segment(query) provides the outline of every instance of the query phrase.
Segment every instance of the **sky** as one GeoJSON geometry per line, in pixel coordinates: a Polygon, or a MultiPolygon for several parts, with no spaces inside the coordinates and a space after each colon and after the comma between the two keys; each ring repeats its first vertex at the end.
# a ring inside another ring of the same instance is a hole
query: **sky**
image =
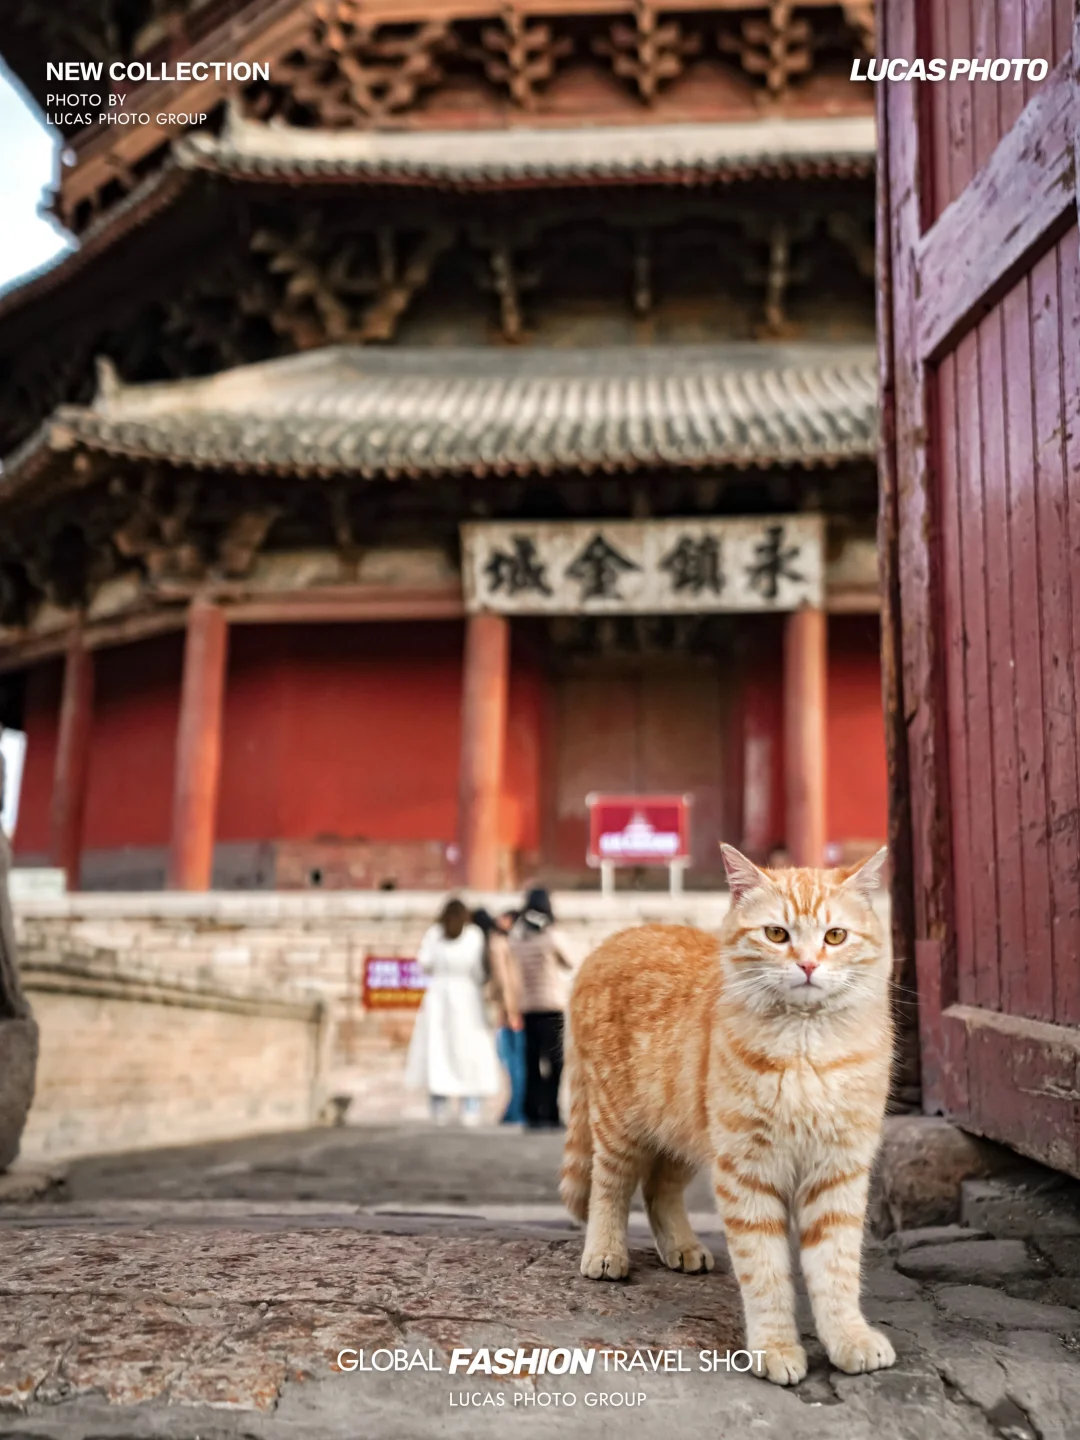
{"type": "Polygon", "coordinates": [[[0,265],[0,291],[20,277],[40,267],[68,247],[62,232],[49,220],[37,214],[45,189],[51,185],[57,161],[58,145],[53,132],[46,127],[37,109],[0,63],[0,265]]]}
{"type": "Polygon", "coordinates": [[[3,804],[0,810],[0,826],[9,834],[14,832],[27,738],[20,732],[5,730],[0,735],[0,751],[6,763],[6,772],[3,804]]]}

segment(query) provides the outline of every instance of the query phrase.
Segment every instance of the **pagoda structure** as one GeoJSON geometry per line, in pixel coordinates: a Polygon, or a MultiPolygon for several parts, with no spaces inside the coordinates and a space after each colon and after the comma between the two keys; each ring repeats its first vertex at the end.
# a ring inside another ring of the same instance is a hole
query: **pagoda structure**
{"type": "Polygon", "coordinates": [[[478,886],[596,883],[585,867],[589,793],[687,794],[693,803],[690,885],[717,883],[720,840],[805,862],[843,859],[883,840],[886,826],[875,555],[874,134],[872,88],[849,81],[853,59],[873,52],[873,4],[589,0],[24,0],[0,41],[6,61],[47,113],[52,59],[100,67],[101,112],[68,131],[51,207],[78,247],[0,298],[0,720],[29,736],[15,860],[63,866],[74,889],[478,886]]]}

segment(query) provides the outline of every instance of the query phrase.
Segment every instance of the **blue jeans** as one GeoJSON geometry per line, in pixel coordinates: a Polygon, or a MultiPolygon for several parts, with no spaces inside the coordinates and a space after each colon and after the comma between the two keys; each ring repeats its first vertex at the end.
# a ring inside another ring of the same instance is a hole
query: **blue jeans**
{"type": "Polygon", "coordinates": [[[526,1077],[525,1035],[523,1030],[515,1031],[506,1026],[498,1030],[496,1038],[498,1056],[510,1079],[511,1092],[508,1104],[501,1123],[520,1124],[525,1121],[524,1100],[526,1077]]]}

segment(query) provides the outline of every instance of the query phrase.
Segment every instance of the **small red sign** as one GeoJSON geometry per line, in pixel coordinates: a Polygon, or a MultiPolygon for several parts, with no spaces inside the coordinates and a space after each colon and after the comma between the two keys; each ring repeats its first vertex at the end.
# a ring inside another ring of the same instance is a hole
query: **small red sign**
{"type": "Polygon", "coordinates": [[[367,1009],[416,1009],[421,1004],[427,979],[417,960],[408,958],[367,957],[364,962],[362,1004],[367,1009]]]}
{"type": "Polygon", "coordinates": [[[690,858],[689,814],[691,797],[667,795],[592,795],[587,797],[590,820],[588,863],[593,866],[609,863],[617,865],[668,865],[690,858]]]}

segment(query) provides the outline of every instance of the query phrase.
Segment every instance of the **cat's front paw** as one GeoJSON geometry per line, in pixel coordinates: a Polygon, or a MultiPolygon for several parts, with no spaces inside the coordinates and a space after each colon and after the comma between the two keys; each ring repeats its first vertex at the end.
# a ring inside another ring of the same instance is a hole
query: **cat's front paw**
{"type": "Polygon", "coordinates": [[[673,1270],[685,1273],[698,1273],[712,1271],[715,1263],[712,1253],[698,1242],[681,1246],[671,1245],[657,1249],[665,1266],[673,1270]]]}
{"type": "Polygon", "coordinates": [[[795,1385],[806,1377],[808,1366],[806,1352],[800,1344],[794,1343],[752,1350],[755,1359],[754,1372],[774,1383],[782,1385],[795,1385]]]}
{"type": "Polygon", "coordinates": [[[627,1277],[629,1270],[629,1255],[626,1249],[612,1249],[605,1250],[585,1250],[582,1256],[580,1267],[581,1275],[596,1280],[620,1280],[627,1277]]]}
{"type": "Polygon", "coordinates": [[[844,1334],[827,1347],[830,1362],[837,1368],[849,1374],[859,1374],[893,1366],[896,1359],[894,1348],[885,1335],[867,1326],[844,1334]]]}

